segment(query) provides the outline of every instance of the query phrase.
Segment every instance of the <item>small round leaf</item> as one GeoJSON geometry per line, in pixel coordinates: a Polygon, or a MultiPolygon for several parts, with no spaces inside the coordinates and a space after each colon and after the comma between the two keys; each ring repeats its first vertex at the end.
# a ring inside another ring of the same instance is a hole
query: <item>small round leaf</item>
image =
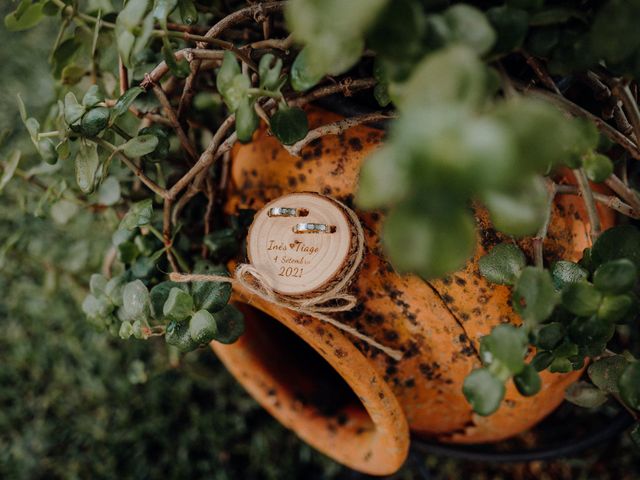
{"type": "Polygon", "coordinates": [[[463,386],[463,392],[467,400],[471,405],[474,412],[482,416],[487,416],[495,412],[499,407],[505,393],[505,388],[503,383],[484,368],[480,368],[472,371],[465,379],[463,386]]]}
{"type": "Polygon", "coordinates": [[[306,114],[302,109],[296,107],[290,108],[280,108],[270,119],[270,129],[282,144],[287,145],[291,145],[304,138],[308,131],[308,122],[306,114]]]}
{"type": "Polygon", "coordinates": [[[200,310],[193,315],[189,322],[189,333],[194,342],[200,345],[210,342],[214,337],[217,332],[217,325],[213,315],[206,310],[200,310]]]}
{"type": "Polygon", "coordinates": [[[508,243],[504,243],[496,246],[487,254],[480,258],[479,263],[480,273],[488,280],[493,283],[505,285],[513,285],[516,281],[521,271],[526,265],[526,257],[519,247],[513,244],[508,243]]]}
{"type": "Polygon", "coordinates": [[[633,262],[625,258],[622,258],[604,263],[598,267],[594,274],[594,285],[599,291],[607,293],[625,293],[632,289],[637,280],[637,268],[633,262]]]}

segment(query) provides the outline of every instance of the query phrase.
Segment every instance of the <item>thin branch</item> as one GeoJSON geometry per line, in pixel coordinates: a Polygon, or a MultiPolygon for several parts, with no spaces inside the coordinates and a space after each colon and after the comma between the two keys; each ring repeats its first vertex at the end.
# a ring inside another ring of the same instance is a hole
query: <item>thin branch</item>
{"type": "Polygon", "coordinates": [[[158,195],[164,198],[168,198],[168,192],[157,184],[154,181],[147,177],[143,170],[134,163],[126,154],[110,143],[100,138],[92,138],[91,140],[104,148],[109,150],[117,154],[125,165],[132,171],[137,178],[151,190],[158,195]]]}
{"type": "Polygon", "coordinates": [[[612,93],[621,101],[627,116],[633,128],[634,134],[636,141],[640,140],[640,111],[634,97],[626,83],[618,82],[612,87],[612,93]]]}
{"type": "Polygon", "coordinates": [[[605,180],[605,184],[610,188],[623,199],[635,210],[640,211],[640,199],[635,191],[627,185],[618,177],[613,173],[609,178],[605,180]]]}
{"type": "Polygon", "coordinates": [[[272,2],[257,3],[234,12],[228,15],[213,26],[209,30],[205,35],[205,37],[212,38],[218,37],[227,29],[249,19],[253,19],[258,22],[262,20],[265,15],[275,12],[281,11],[287,3],[286,1],[276,1],[272,2]]]}
{"type": "Polygon", "coordinates": [[[162,88],[159,84],[153,84],[153,91],[163,107],[165,112],[176,132],[183,148],[194,161],[199,157],[196,150],[187,136],[181,125],[175,112],[162,88]]]}
{"type": "Polygon", "coordinates": [[[353,92],[372,88],[379,82],[374,78],[365,78],[356,80],[346,79],[336,84],[318,88],[308,94],[287,99],[290,106],[302,106],[324,97],[337,93],[341,93],[349,97],[353,92]]]}
{"type": "Polygon", "coordinates": [[[225,142],[221,144],[222,140],[229,130],[235,123],[235,116],[231,115],[223,122],[214,135],[211,141],[194,166],[180,179],[171,187],[167,193],[170,198],[176,198],[179,193],[193,180],[195,176],[203,170],[210,167],[219,155],[219,151],[228,140],[232,137],[234,138],[233,143],[227,148],[231,148],[237,137],[233,133],[225,142]]]}
{"type": "MultiPolygon", "coordinates": [[[[214,60],[216,66],[222,59],[225,51],[220,50],[212,50],[187,48],[185,49],[177,50],[174,54],[176,61],[179,61],[185,59],[190,62],[194,61],[194,59],[203,60],[214,60]]],[[[150,73],[146,74],[144,80],[139,84],[142,88],[146,89],[153,84],[158,82],[169,72],[169,68],[165,61],[161,61],[150,73]]],[[[202,63],[200,67],[202,70],[202,63]]]]}
{"type": "Polygon", "coordinates": [[[179,273],[179,269],[173,254],[172,251],[171,224],[171,213],[173,201],[166,197],[163,204],[163,228],[162,235],[165,248],[165,253],[173,271],[179,273]]]}
{"type": "MultiPolygon", "coordinates": [[[[637,210],[621,200],[619,197],[611,195],[605,195],[597,192],[593,192],[593,196],[595,201],[624,215],[636,219],[640,219],[640,210],[637,210]]],[[[557,185],[556,187],[559,195],[565,194],[581,196],[581,192],[575,185],[557,185]]]]}
{"type": "Polygon", "coordinates": [[[326,135],[337,135],[353,127],[366,123],[375,122],[388,119],[395,118],[395,114],[382,112],[371,113],[347,118],[342,120],[327,124],[309,131],[305,137],[293,145],[285,147],[290,154],[296,156],[300,156],[301,150],[312,141],[317,139],[326,135]]]}
{"type": "Polygon", "coordinates": [[[538,78],[542,81],[544,85],[558,95],[562,95],[556,84],[537,58],[534,57],[527,52],[526,51],[522,51],[527,63],[532,69],[538,78]]]}
{"type": "Polygon", "coordinates": [[[544,266],[543,249],[544,241],[547,235],[550,221],[553,204],[557,191],[557,187],[555,183],[551,181],[547,181],[548,199],[547,209],[545,215],[545,219],[542,225],[533,239],[535,265],[539,268],[543,268],[544,266]]]}
{"type": "Polygon", "coordinates": [[[589,220],[590,226],[590,234],[591,242],[594,243],[599,235],[601,230],[600,223],[600,219],[595,205],[593,193],[591,189],[585,173],[583,169],[579,168],[580,169],[573,169],[573,172],[576,178],[581,195],[583,199],[589,220]]]}
{"type": "Polygon", "coordinates": [[[267,39],[254,42],[250,44],[245,47],[241,47],[241,49],[248,48],[255,50],[262,49],[276,49],[284,51],[288,51],[292,47],[294,42],[292,33],[284,39],[267,39]]]}

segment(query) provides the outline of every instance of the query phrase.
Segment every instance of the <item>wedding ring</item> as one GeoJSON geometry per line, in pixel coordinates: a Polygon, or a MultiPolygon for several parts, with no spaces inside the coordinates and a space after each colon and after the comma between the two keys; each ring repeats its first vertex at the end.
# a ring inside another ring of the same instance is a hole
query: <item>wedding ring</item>
{"type": "Polygon", "coordinates": [[[336,226],[332,225],[313,223],[297,223],[293,228],[293,233],[335,233],[336,229],[336,226]]]}
{"type": "Polygon", "coordinates": [[[267,215],[270,217],[304,217],[308,215],[308,210],[303,208],[278,207],[273,207],[268,210],[267,215]]]}

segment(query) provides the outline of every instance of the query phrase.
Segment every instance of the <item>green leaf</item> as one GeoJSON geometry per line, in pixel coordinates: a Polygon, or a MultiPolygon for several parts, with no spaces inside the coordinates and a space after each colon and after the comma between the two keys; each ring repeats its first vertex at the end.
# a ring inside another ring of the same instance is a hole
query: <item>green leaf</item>
{"type": "Polygon", "coordinates": [[[93,191],[95,184],[96,176],[99,166],[99,159],[97,149],[97,145],[94,143],[86,143],[82,142],[80,145],[80,149],[78,154],[75,159],[76,182],[83,193],[89,193],[93,191]]]}
{"type": "Polygon", "coordinates": [[[150,292],[150,298],[151,310],[154,317],[159,320],[163,320],[164,318],[163,308],[169,296],[170,291],[174,288],[184,289],[185,293],[188,289],[187,284],[169,281],[165,281],[160,283],[152,288],[150,292]]]}
{"type": "Polygon", "coordinates": [[[589,378],[597,387],[606,392],[615,394],[619,393],[619,388],[618,384],[621,376],[629,364],[628,360],[622,355],[615,355],[603,358],[596,361],[589,366],[588,371],[589,378]]]}
{"type": "Polygon", "coordinates": [[[635,298],[628,294],[623,294],[619,295],[605,295],[599,308],[596,316],[601,319],[607,320],[610,322],[616,322],[623,321],[627,315],[631,314],[632,307],[637,306],[635,298]]]}
{"type": "Polygon", "coordinates": [[[189,333],[194,342],[200,345],[210,342],[215,336],[217,332],[217,325],[213,315],[206,310],[200,310],[193,315],[189,322],[189,333]]]}
{"type": "Polygon", "coordinates": [[[149,134],[144,135],[140,135],[132,138],[123,145],[119,147],[128,157],[140,157],[152,153],[158,145],[158,139],[155,135],[149,134]]]}
{"type": "Polygon", "coordinates": [[[606,293],[623,293],[627,292],[633,288],[637,281],[637,270],[636,266],[632,261],[625,258],[614,260],[601,264],[596,270],[594,274],[594,285],[600,291],[606,293]]]}
{"type": "Polygon", "coordinates": [[[152,199],[147,199],[132,204],[129,210],[120,223],[119,228],[122,229],[132,230],[137,227],[149,224],[153,212],[152,199]]]}
{"type": "Polygon", "coordinates": [[[538,177],[532,177],[527,181],[523,180],[520,185],[515,181],[508,189],[488,191],[483,195],[483,200],[490,212],[491,220],[496,229],[507,234],[518,236],[533,235],[545,221],[548,205],[548,193],[542,180],[538,177]]]}
{"type": "Polygon", "coordinates": [[[541,327],[536,334],[536,338],[535,345],[542,350],[552,350],[560,344],[565,335],[565,329],[563,324],[558,322],[551,322],[541,327]]]}
{"type": "Polygon", "coordinates": [[[211,257],[221,262],[229,259],[238,252],[239,248],[238,233],[232,228],[224,228],[215,231],[203,238],[203,243],[206,245],[210,252],[211,257]]]}
{"type": "Polygon", "coordinates": [[[125,315],[128,319],[135,320],[146,319],[149,308],[149,292],[146,286],[140,280],[136,280],[128,283],[124,286],[122,293],[122,303],[125,315]]]}
{"type": "Polygon", "coordinates": [[[636,24],[635,20],[640,14],[640,4],[634,1],[622,0],[612,0],[604,3],[603,7],[598,10],[592,25],[590,33],[591,47],[595,55],[608,61],[615,62],[621,61],[636,51],[640,44],[640,38],[636,34],[636,24]]]}
{"type": "Polygon", "coordinates": [[[385,9],[380,13],[375,24],[367,33],[367,45],[379,55],[396,59],[400,57],[413,58],[421,53],[422,45],[421,41],[426,25],[426,17],[422,10],[422,6],[418,0],[395,0],[388,3],[385,9]]]}
{"type": "Polygon", "coordinates": [[[624,370],[619,379],[618,385],[621,398],[630,407],[636,410],[640,410],[640,362],[631,362],[624,370]]]}
{"type": "Polygon", "coordinates": [[[613,164],[609,158],[602,154],[592,153],[583,157],[583,167],[587,176],[591,181],[599,183],[605,181],[613,172],[613,164]]]}
{"type": "Polygon", "coordinates": [[[532,360],[531,364],[534,369],[539,372],[544,370],[549,367],[555,358],[553,352],[543,351],[539,351],[532,360]]]}
{"type": "Polygon", "coordinates": [[[68,92],[64,98],[64,119],[68,126],[73,126],[80,120],[84,114],[86,109],[83,105],[79,104],[75,96],[72,92],[68,92]]]}
{"type": "Polygon", "coordinates": [[[622,258],[626,258],[630,260],[640,269],[640,232],[636,227],[629,225],[622,225],[616,226],[605,231],[600,235],[591,250],[591,258],[593,266],[596,267],[608,261],[622,258]]]}
{"type": "Polygon", "coordinates": [[[181,288],[173,287],[169,292],[169,294],[163,306],[163,316],[170,320],[179,321],[183,321],[193,313],[194,303],[192,296],[181,288]]]}
{"type": "Polygon", "coordinates": [[[133,328],[131,322],[127,321],[123,321],[121,325],[118,333],[119,337],[123,339],[127,339],[131,337],[133,334],[133,328]]]}
{"type": "Polygon", "coordinates": [[[480,258],[479,263],[479,269],[481,274],[488,280],[493,283],[505,285],[513,285],[516,281],[521,271],[526,265],[526,259],[524,254],[518,246],[510,243],[502,243],[493,248],[489,253],[480,258]]]}
{"type": "Polygon", "coordinates": [[[487,94],[487,71],[485,66],[470,49],[460,46],[446,48],[426,56],[415,68],[409,80],[402,85],[392,84],[390,92],[395,103],[401,110],[433,106],[431,105],[458,103],[474,107],[479,106],[485,101],[487,94]]]}
{"type": "Polygon", "coordinates": [[[572,321],[569,327],[569,334],[571,339],[577,344],[583,346],[594,347],[598,354],[601,350],[600,346],[604,344],[610,340],[614,334],[615,328],[613,322],[593,316],[588,318],[577,318],[572,321]]]}
{"type": "Polygon", "coordinates": [[[92,274],[90,278],[90,290],[93,295],[97,297],[106,295],[106,288],[108,281],[106,277],[100,274],[92,274]]]}
{"type": "Polygon", "coordinates": [[[163,37],[163,46],[161,50],[163,55],[163,57],[172,74],[179,78],[184,78],[188,76],[190,72],[190,68],[188,60],[184,58],[179,60],[176,58],[176,54],[170,42],[167,37],[163,37]]]}
{"type": "Polygon", "coordinates": [[[2,162],[2,175],[0,178],[0,193],[12,178],[18,166],[21,156],[21,152],[18,150],[14,150],[9,156],[7,160],[2,162]]]}
{"type": "Polygon", "coordinates": [[[225,95],[227,90],[230,88],[234,80],[241,72],[239,64],[233,53],[225,50],[223,57],[223,61],[216,77],[216,84],[218,92],[222,95],[225,95]]]}
{"type": "Polygon", "coordinates": [[[458,4],[449,8],[444,12],[443,16],[449,28],[452,41],[462,44],[470,48],[476,53],[480,55],[488,53],[496,40],[496,34],[483,12],[476,8],[465,4],[458,4]]]}
{"type": "Polygon", "coordinates": [[[112,312],[114,307],[106,298],[102,297],[98,297],[92,294],[88,294],[84,299],[82,305],[82,311],[87,317],[96,319],[103,318],[107,316],[112,312]]]}
{"type": "Polygon", "coordinates": [[[121,196],[120,182],[115,177],[111,176],[105,179],[100,185],[98,192],[98,203],[102,205],[109,206],[113,206],[120,200],[121,196]]]}
{"type": "Polygon", "coordinates": [[[270,129],[282,144],[287,145],[291,145],[304,138],[308,131],[308,122],[306,114],[302,109],[295,107],[285,107],[278,110],[270,119],[270,129]]]}
{"type": "Polygon", "coordinates": [[[526,36],[529,28],[529,14],[524,10],[513,8],[507,5],[490,8],[486,13],[488,19],[496,33],[497,38],[492,51],[495,53],[507,53],[519,48],[523,45],[526,36]]]}
{"type": "Polygon", "coordinates": [[[195,4],[193,0],[178,0],[178,6],[181,18],[184,23],[188,25],[193,25],[197,23],[198,19],[198,12],[195,4]]]}
{"type": "Polygon", "coordinates": [[[26,30],[34,27],[44,18],[43,9],[45,2],[32,3],[28,1],[23,0],[21,5],[14,11],[6,15],[4,19],[4,23],[7,30],[12,32],[26,30]],[[27,7],[23,9],[22,5],[27,5],[27,7]]]}
{"type": "MultiPolygon", "coordinates": [[[[248,96],[248,91],[251,86],[249,78],[242,74],[238,74],[233,78],[228,86],[221,94],[225,103],[230,111],[235,112],[241,107],[247,108],[250,104],[253,110],[253,105],[248,96]]],[[[236,117],[236,126],[239,120],[236,117]]]]}
{"type": "Polygon", "coordinates": [[[244,332],[244,318],[242,313],[235,307],[229,304],[227,305],[221,310],[213,314],[218,330],[213,339],[224,344],[230,344],[235,342],[244,332]]]}
{"type": "Polygon", "coordinates": [[[566,285],[562,292],[562,305],[570,312],[576,315],[584,317],[593,315],[597,312],[602,300],[602,295],[599,291],[595,289],[593,285],[585,281],[574,283],[566,285]]]}
{"type": "Polygon", "coordinates": [[[100,91],[98,85],[92,85],[87,91],[83,97],[82,101],[82,105],[89,108],[95,106],[99,103],[104,102],[104,95],[100,91]]]}
{"type": "Polygon", "coordinates": [[[198,347],[198,343],[193,340],[190,334],[188,322],[184,322],[170,321],[166,328],[165,335],[165,340],[167,344],[177,347],[180,351],[184,352],[193,351],[198,347]]]}
{"type": "Polygon", "coordinates": [[[254,133],[259,125],[259,119],[254,108],[254,102],[247,97],[240,100],[238,108],[236,111],[236,118],[235,120],[237,137],[240,142],[247,143],[251,141],[254,133]]]}
{"type": "Polygon", "coordinates": [[[325,70],[314,61],[312,50],[308,47],[304,47],[297,55],[291,67],[291,85],[296,92],[303,92],[315,86],[323,77],[326,73],[325,70]]]}
{"type": "Polygon", "coordinates": [[[113,124],[116,119],[126,113],[135,100],[144,90],[140,87],[136,86],[129,89],[117,100],[111,112],[111,124],[113,124]]]}
{"type": "Polygon", "coordinates": [[[524,321],[528,323],[535,324],[545,321],[552,313],[558,301],[558,296],[555,291],[551,278],[548,271],[539,269],[534,267],[525,267],[520,275],[512,293],[512,304],[516,312],[521,315],[524,321]]]}
{"type": "Polygon", "coordinates": [[[154,0],[153,12],[154,18],[158,20],[161,26],[165,29],[167,28],[167,18],[176,7],[178,2],[175,0],[154,0]]]}
{"type": "Polygon", "coordinates": [[[503,383],[484,368],[474,369],[465,379],[463,386],[463,392],[467,400],[470,404],[474,412],[482,416],[488,416],[495,412],[499,407],[505,393],[505,388],[503,383]]]}
{"type": "Polygon", "coordinates": [[[360,171],[356,202],[359,207],[366,209],[371,209],[391,206],[404,199],[410,189],[410,180],[407,166],[399,163],[406,160],[406,156],[398,158],[395,149],[389,145],[384,145],[367,157],[360,171]]]}
{"type": "Polygon", "coordinates": [[[426,279],[437,278],[462,268],[473,253],[475,246],[475,232],[473,220],[469,213],[463,210],[447,212],[447,216],[433,215],[427,215],[423,212],[414,211],[404,208],[395,208],[388,216],[384,224],[382,236],[382,241],[391,262],[400,272],[415,272],[426,279]]]}
{"type": "Polygon", "coordinates": [[[260,88],[266,88],[264,89],[272,90],[278,87],[280,83],[280,79],[283,63],[282,59],[276,57],[272,54],[269,53],[262,56],[259,63],[259,84],[260,88]]]}
{"type": "MultiPolygon", "coordinates": [[[[229,301],[232,290],[231,283],[227,282],[192,282],[191,290],[194,300],[195,308],[200,309],[207,310],[213,313],[222,309],[229,301]]],[[[210,266],[203,268],[196,268],[193,273],[213,274],[218,275],[229,276],[226,268],[222,266],[210,266]]]]}
{"type": "Polygon", "coordinates": [[[117,254],[118,260],[125,264],[130,264],[137,258],[140,253],[135,244],[129,241],[125,241],[117,245],[117,254]]]}
{"type": "Polygon", "coordinates": [[[70,64],[65,66],[62,70],[61,75],[61,81],[63,85],[68,86],[74,86],[80,82],[87,72],[85,68],[74,64],[70,64]]]}
{"type": "Polygon", "coordinates": [[[585,408],[595,408],[605,403],[607,399],[606,393],[587,382],[579,381],[569,386],[565,393],[565,399],[570,402],[578,406],[585,408]]]}
{"type": "Polygon", "coordinates": [[[167,158],[170,152],[170,141],[167,132],[162,128],[156,125],[143,128],[139,131],[138,135],[152,135],[157,138],[158,142],[154,150],[142,158],[146,161],[158,162],[167,158]]]}
{"type": "Polygon", "coordinates": [[[503,324],[493,328],[490,334],[481,338],[480,345],[480,355],[485,365],[490,365],[497,361],[503,366],[508,369],[511,374],[516,374],[522,371],[524,367],[524,357],[526,353],[528,343],[526,334],[523,329],[511,325],[503,324]]]}
{"type": "Polygon", "coordinates": [[[579,282],[587,280],[589,274],[587,270],[586,270],[576,263],[568,261],[561,260],[554,263],[551,270],[554,285],[558,290],[562,290],[567,284],[579,282]]]}
{"type": "Polygon", "coordinates": [[[526,397],[535,395],[540,391],[542,384],[541,379],[537,371],[531,365],[527,364],[520,373],[516,374],[513,379],[515,385],[520,394],[526,397]]]}
{"type": "Polygon", "coordinates": [[[105,107],[96,107],[86,112],[82,117],[80,129],[83,135],[89,137],[95,137],[107,127],[110,115],[110,111],[105,107]]]}

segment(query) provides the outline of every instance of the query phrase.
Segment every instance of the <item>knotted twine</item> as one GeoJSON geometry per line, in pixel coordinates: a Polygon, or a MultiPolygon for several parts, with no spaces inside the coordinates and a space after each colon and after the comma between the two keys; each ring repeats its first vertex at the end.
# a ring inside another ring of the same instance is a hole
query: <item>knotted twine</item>
{"type": "Polygon", "coordinates": [[[177,282],[193,282],[197,281],[212,282],[223,282],[239,285],[257,297],[276,305],[327,323],[343,331],[348,333],[383,352],[398,362],[403,356],[401,351],[385,346],[351,326],[337,320],[326,314],[349,311],[358,304],[357,297],[347,291],[349,285],[357,272],[364,257],[365,248],[364,235],[361,224],[355,212],[342,203],[334,199],[346,212],[356,232],[356,247],[352,261],[348,262],[348,267],[339,280],[335,282],[326,290],[315,295],[298,298],[279,294],[269,286],[263,274],[254,266],[250,264],[240,264],[236,267],[233,277],[211,274],[185,274],[173,272],[169,276],[170,280],[177,282]]]}

